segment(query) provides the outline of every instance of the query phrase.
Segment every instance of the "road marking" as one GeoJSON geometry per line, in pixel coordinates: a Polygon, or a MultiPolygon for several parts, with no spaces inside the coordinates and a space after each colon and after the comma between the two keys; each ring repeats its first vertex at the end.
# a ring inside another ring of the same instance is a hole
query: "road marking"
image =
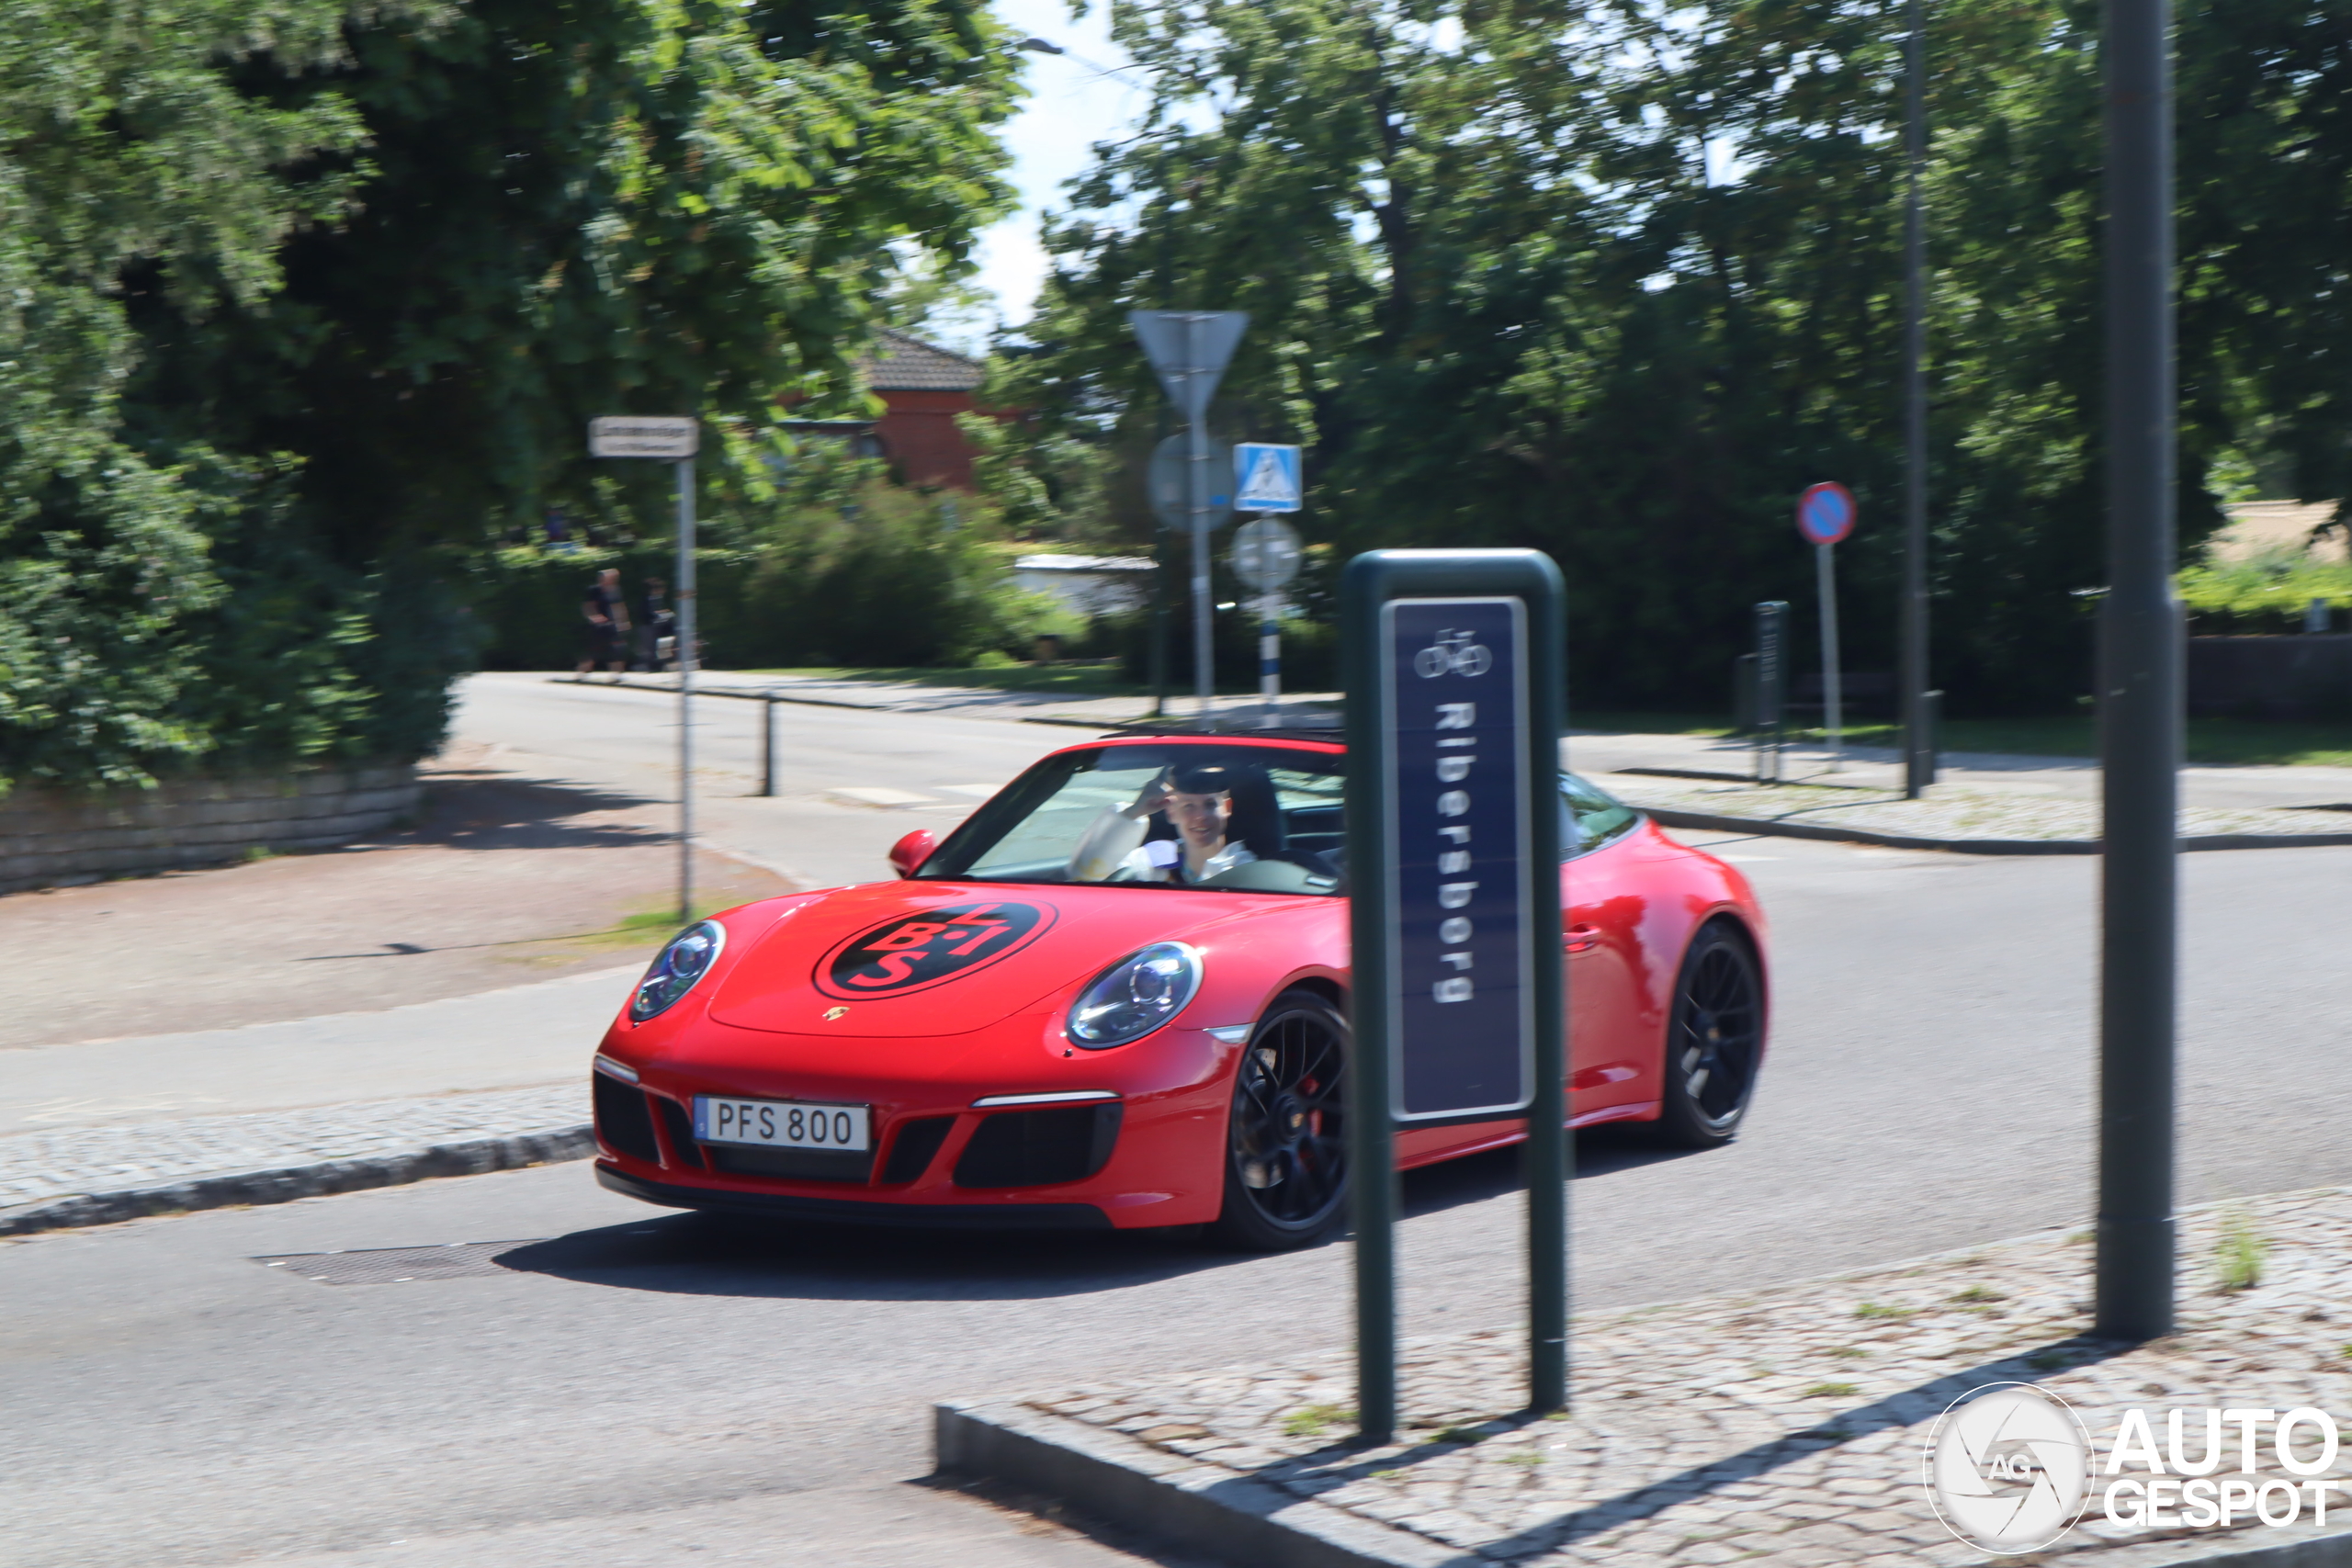
{"type": "Polygon", "coordinates": [[[854,804],[882,807],[894,807],[933,804],[933,796],[881,787],[845,787],[828,790],[828,795],[854,804]]]}

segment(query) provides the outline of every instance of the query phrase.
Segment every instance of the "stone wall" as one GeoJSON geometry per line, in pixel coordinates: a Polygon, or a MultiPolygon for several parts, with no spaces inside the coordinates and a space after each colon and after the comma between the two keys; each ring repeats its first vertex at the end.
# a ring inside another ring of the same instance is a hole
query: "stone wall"
{"type": "Polygon", "coordinates": [[[286,774],[164,781],[153,789],[70,792],[22,786],[0,800],[0,893],[41,886],[78,885],[109,876],[234,861],[256,848],[285,850],[333,846],[380,830],[416,810],[422,794],[413,764],[314,770],[286,774]]]}

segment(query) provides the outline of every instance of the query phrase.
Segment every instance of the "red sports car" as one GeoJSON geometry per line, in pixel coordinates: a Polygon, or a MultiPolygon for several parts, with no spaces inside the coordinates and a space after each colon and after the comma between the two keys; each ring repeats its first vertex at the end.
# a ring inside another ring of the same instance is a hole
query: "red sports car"
{"type": "MultiPolygon", "coordinates": [[[[665,947],[605,1035],[593,1066],[600,1182],[656,1204],[879,1224],[1095,1229],[1211,1224],[1234,1245],[1275,1249],[1318,1240],[1345,1216],[1349,961],[1340,744],[1288,735],[1125,737],[1070,747],[1042,759],[948,835],[911,832],[890,853],[899,880],[766,899],[694,924],[665,947]]],[[[1729,1140],[1746,1111],[1764,1051],[1767,1016],[1761,911],[1737,870],[1664,837],[1646,818],[1574,775],[1562,774],[1564,914],[1572,1124],[1646,1120],[1671,1142],[1704,1147],[1729,1140]]],[[[1517,1141],[1521,1121],[1402,1131],[1398,1162],[1407,1168],[1517,1141]]]]}

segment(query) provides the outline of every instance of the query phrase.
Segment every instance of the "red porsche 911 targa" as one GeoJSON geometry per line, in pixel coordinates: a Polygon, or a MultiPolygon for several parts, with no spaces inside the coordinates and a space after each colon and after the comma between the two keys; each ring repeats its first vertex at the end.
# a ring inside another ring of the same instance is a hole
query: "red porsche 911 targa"
{"type": "MultiPolygon", "coordinates": [[[[593,1063],[599,1181],[656,1204],[871,1224],[1090,1229],[1210,1224],[1231,1244],[1266,1249],[1308,1245],[1345,1216],[1348,940],[1340,745],[1310,739],[1204,735],[1123,738],[1074,746],[1043,758],[940,842],[918,830],[892,850],[898,880],[766,899],[697,922],[667,944],[607,1032],[593,1063]]],[[[1665,837],[1645,818],[1574,775],[1560,777],[1571,1122],[1650,1122],[1663,1139],[1701,1147],[1728,1141],[1747,1111],[1765,1048],[1767,1011],[1763,917],[1737,870],[1665,837]]],[[[1397,1160],[1408,1168],[1519,1140],[1520,1121],[1402,1131],[1397,1160]]]]}

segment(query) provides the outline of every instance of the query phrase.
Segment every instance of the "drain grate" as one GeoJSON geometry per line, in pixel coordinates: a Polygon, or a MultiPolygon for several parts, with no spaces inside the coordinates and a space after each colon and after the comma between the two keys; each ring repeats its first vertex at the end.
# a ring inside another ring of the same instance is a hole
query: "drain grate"
{"type": "Polygon", "coordinates": [[[381,1284],[505,1275],[512,1272],[497,1264],[500,1256],[546,1238],[439,1245],[435,1246],[257,1257],[254,1261],[326,1285],[381,1284]]]}

